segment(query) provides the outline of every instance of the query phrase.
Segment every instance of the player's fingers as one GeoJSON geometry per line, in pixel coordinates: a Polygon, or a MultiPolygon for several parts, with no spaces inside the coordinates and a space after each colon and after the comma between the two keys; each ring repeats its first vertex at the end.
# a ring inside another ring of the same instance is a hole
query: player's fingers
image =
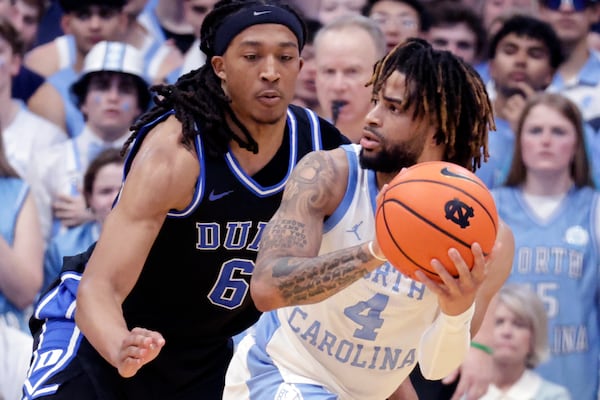
{"type": "Polygon", "coordinates": [[[455,277],[450,274],[447,269],[440,261],[436,259],[431,259],[430,265],[435,273],[439,276],[441,282],[432,281],[433,290],[430,286],[428,286],[437,296],[448,298],[446,297],[456,296],[459,292],[458,282],[455,277]]]}
{"type": "Polygon", "coordinates": [[[446,385],[448,385],[454,382],[457,378],[460,372],[460,369],[458,368],[442,379],[442,383],[446,385]]]}
{"type": "Polygon", "coordinates": [[[376,202],[379,204],[381,202],[389,188],[389,185],[385,183],[379,192],[376,197],[376,202]]]}
{"type": "MultiPolygon", "coordinates": [[[[144,332],[136,331],[132,330],[129,335],[125,337],[120,347],[125,350],[129,348],[152,349],[157,348],[157,343],[155,339],[148,332],[144,332]]],[[[127,354],[134,356],[138,356],[136,353],[130,352],[127,354]]]]}
{"type": "Polygon", "coordinates": [[[471,276],[476,284],[480,284],[484,280],[488,270],[488,261],[487,263],[482,249],[479,243],[472,243],[471,250],[473,255],[474,263],[473,267],[471,270],[471,276]]]}
{"type": "Polygon", "coordinates": [[[143,364],[140,359],[129,358],[125,358],[118,367],[118,371],[121,376],[125,378],[129,378],[135,375],[140,368],[143,364]]]}
{"type": "Polygon", "coordinates": [[[419,270],[415,271],[415,277],[427,287],[430,291],[439,296],[440,295],[445,295],[445,292],[440,284],[436,282],[429,278],[426,274],[419,270]]]}
{"type": "Polygon", "coordinates": [[[138,335],[144,337],[150,338],[154,344],[156,344],[160,345],[164,344],[164,339],[160,333],[158,332],[146,329],[144,328],[136,327],[131,330],[132,335],[133,334],[138,335]]]}
{"type": "Polygon", "coordinates": [[[450,248],[448,251],[448,255],[454,264],[457,271],[459,275],[458,278],[462,281],[469,281],[471,278],[470,268],[469,267],[458,250],[454,248],[450,248]]]}
{"type": "Polygon", "coordinates": [[[131,345],[121,347],[120,358],[123,360],[132,359],[143,360],[148,352],[148,348],[141,346],[131,345]]]}
{"type": "Polygon", "coordinates": [[[128,336],[124,338],[122,344],[122,348],[125,348],[130,346],[143,347],[144,347],[150,344],[152,340],[149,337],[131,332],[128,336]]]}

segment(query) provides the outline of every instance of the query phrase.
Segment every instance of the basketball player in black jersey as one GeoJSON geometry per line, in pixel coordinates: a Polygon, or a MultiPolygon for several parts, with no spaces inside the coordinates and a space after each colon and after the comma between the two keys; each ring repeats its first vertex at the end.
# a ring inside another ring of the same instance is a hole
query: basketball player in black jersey
{"type": "Polygon", "coordinates": [[[64,334],[55,335],[52,344],[44,341],[53,331],[43,328],[37,331],[37,344],[24,394],[28,398],[77,399],[221,399],[225,371],[232,353],[232,337],[252,325],[260,315],[250,299],[249,286],[262,230],[280,203],[283,188],[293,167],[302,156],[315,149],[330,149],[348,141],[331,125],[305,109],[289,105],[302,62],[299,56],[305,37],[304,23],[294,10],[273,0],[256,1],[222,0],[207,16],[201,28],[201,49],[207,56],[207,65],[182,77],[173,85],[155,87],[157,105],[135,124],[125,167],[126,179],[94,250],[67,260],[63,269],[63,283],[83,272],[79,285],[70,286],[70,295],[77,293],[76,323],[81,335],[72,322],[74,301],[53,302],[59,296],[69,294],[69,290],[50,290],[43,296],[31,326],[39,326],[46,314],[61,320],[64,334]],[[43,314],[43,307],[55,304],[54,313],[43,314]]]}

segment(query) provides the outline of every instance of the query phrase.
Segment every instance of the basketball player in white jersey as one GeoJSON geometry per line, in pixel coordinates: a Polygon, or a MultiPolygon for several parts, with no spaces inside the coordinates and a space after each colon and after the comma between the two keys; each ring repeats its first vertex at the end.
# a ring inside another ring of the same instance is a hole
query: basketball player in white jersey
{"type": "Polygon", "coordinates": [[[471,271],[455,248],[447,251],[459,272],[459,277],[452,277],[436,259],[430,265],[444,280],[438,285],[418,271],[419,282],[404,276],[386,261],[375,239],[374,216],[376,195],[401,169],[419,162],[441,160],[452,162],[474,170],[485,156],[488,127],[493,126],[491,106],[482,81],[471,67],[450,53],[433,50],[424,40],[412,39],[397,47],[376,64],[373,78],[373,107],[367,116],[360,145],[350,145],[332,151],[311,153],[300,162],[287,185],[281,206],[264,231],[251,285],[251,293],[257,307],[264,312],[254,330],[242,340],[228,370],[224,399],[346,399],[379,400],[388,398],[405,379],[418,362],[425,378],[440,379],[458,367],[467,353],[471,336],[479,328],[488,305],[509,274],[513,255],[513,238],[509,228],[501,221],[495,247],[489,258],[485,258],[478,243],[471,246],[475,262],[471,271]]]}

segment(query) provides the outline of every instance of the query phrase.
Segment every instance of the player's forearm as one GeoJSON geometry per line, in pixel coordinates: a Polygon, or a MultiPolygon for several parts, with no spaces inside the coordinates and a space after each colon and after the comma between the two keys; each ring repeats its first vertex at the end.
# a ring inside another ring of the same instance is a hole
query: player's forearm
{"type": "Polygon", "coordinates": [[[254,302],[260,310],[265,311],[287,306],[316,303],[332,296],[361,278],[367,273],[382,265],[382,261],[377,259],[369,252],[368,243],[364,243],[353,247],[313,257],[283,257],[275,258],[269,261],[263,260],[264,264],[259,266],[264,269],[263,273],[254,275],[252,280],[251,291],[254,302]]]}
{"type": "Polygon", "coordinates": [[[419,347],[419,363],[424,377],[428,379],[441,379],[450,373],[460,365],[465,358],[470,345],[470,325],[474,313],[475,307],[473,306],[462,314],[455,316],[448,316],[441,313],[422,336],[419,347]]]}
{"type": "Polygon", "coordinates": [[[117,363],[119,358],[119,353],[122,342],[129,332],[121,311],[121,305],[116,296],[104,296],[100,294],[105,292],[97,282],[89,283],[82,279],[77,294],[77,308],[75,317],[77,325],[83,334],[94,348],[113,366],[118,367],[117,363]]]}

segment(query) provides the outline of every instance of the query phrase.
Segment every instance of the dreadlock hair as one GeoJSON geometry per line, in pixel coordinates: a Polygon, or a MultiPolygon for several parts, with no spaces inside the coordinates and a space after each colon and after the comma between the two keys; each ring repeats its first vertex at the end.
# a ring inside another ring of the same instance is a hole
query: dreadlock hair
{"type": "Polygon", "coordinates": [[[449,52],[434,50],[429,43],[421,39],[411,38],[397,46],[375,64],[373,75],[367,85],[373,85],[373,94],[377,95],[382,89],[386,81],[395,70],[405,75],[405,92],[403,111],[413,108],[412,118],[416,121],[426,121],[437,126],[436,143],[446,145],[444,161],[452,162],[474,171],[481,166],[481,157],[486,161],[489,156],[487,148],[488,129],[495,129],[492,107],[482,80],[471,66],[449,52]]]}
{"type": "Polygon", "coordinates": [[[300,15],[294,8],[277,0],[221,0],[216,3],[211,11],[204,19],[200,32],[201,41],[200,48],[206,56],[207,62],[201,67],[181,76],[174,84],[162,84],[153,86],[149,89],[157,94],[153,98],[155,106],[139,118],[131,128],[132,133],[124,145],[122,152],[124,154],[137,135],[142,127],[155,120],[170,110],[174,110],[174,115],[182,124],[183,137],[182,142],[186,147],[192,147],[194,138],[197,134],[201,134],[208,156],[220,156],[228,151],[229,140],[235,140],[239,146],[254,153],[258,153],[258,145],[248,130],[235,115],[230,106],[231,100],[224,92],[221,86],[222,80],[215,74],[210,61],[215,54],[216,33],[225,18],[249,6],[262,5],[273,5],[284,9],[296,16],[302,25],[304,36],[306,38],[306,28],[300,15]],[[243,133],[243,138],[233,133],[226,122],[226,114],[243,133]]]}

